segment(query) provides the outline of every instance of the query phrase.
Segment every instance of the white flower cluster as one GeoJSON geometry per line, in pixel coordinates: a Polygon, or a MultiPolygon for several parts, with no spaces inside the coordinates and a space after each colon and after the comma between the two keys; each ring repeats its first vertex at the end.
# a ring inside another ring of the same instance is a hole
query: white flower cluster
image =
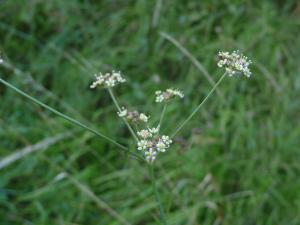
{"type": "Polygon", "coordinates": [[[128,121],[136,123],[142,122],[147,123],[150,117],[145,115],[145,114],[139,112],[135,110],[134,111],[130,111],[124,107],[123,108],[122,106],[121,111],[117,112],[117,113],[119,117],[123,117],[127,119],[128,121]]]}
{"type": "Polygon", "coordinates": [[[126,82],[125,78],[121,75],[121,72],[112,71],[111,73],[107,73],[103,74],[101,73],[95,74],[95,76],[96,80],[90,85],[90,88],[95,88],[98,86],[111,87],[115,87],[117,84],[126,82]]]}
{"type": "Polygon", "coordinates": [[[184,95],[180,90],[176,89],[168,89],[164,91],[156,91],[155,93],[156,97],[155,102],[165,102],[170,100],[176,97],[183,98],[184,96],[184,95]]]}
{"type": "Polygon", "coordinates": [[[155,160],[159,152],[164,152],[169,148],[172,141],[169,136],[163,135],[162,136],[158,135],[159,127],[155,128],[150,128],[142,130],[138,132],[137,131],[138,136],[142,138],[142,139],[138,141],[137,145],[138,147],[137,149],[144,152],[145,157],[148,162],[151,163],[155,160]]]}
{"type": "Polygon", "coordinates": [[[151,138],[158,133],[159,129],[159,127],[155,127],[157,128],[149,128],[141,130],[137,132],[137,135],[143,139],[146,139],[151,138]]]}
{"type": "Polygon", "coordinates": [[[0,56],[0,64],[4,63],[3,62],[3,60],[0,56]]]}
{"type": "Polygon", "coordinates": [[[226,52],[219,52],[218,55],[220,59],[218,62],[218,67],[225,67],[225,69],[229,76],[232,76],[236,74],[237,73],[241,73],[248,77],[252,76],[251,75],[251,72],[249,68],[248,68],[251,63],[252,63],[251,60],[247,60],[249,59],[238,52],[240,51],[233,51],[232,53],[226,52]]]}

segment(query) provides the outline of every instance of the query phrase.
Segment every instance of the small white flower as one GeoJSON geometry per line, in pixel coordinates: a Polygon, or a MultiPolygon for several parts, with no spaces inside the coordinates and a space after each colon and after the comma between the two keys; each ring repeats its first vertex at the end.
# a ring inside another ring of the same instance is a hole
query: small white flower
{"type": "Polygon", "coordinates": [[[150,117],[145,115],[146,114],[140,113],[136,110],[129,110],[124,107],[122,107],[120,111],[118,113],[119,117],[124,117],[130,122],[137,124],[143,122],[143,123],[147,123],[150,117]]]}
{"type": "Polygon", "coordinates": [[[120,70],[119,72],[113,71],[112,70],[112,75],[111,75],[117,82],[122,83],[126,82],[126,81],[122,76],[120,70]]]}
{"type": "Polygon", "coordinates": [[[162,94],[162,91],[156,91],[155,93],[156,97],[155,102],[160,102],[164,101],[164,98],[162,94]]]}
{"type": "Polygon", "coordinates": [[[155,134],[159,132],[160,127],[158,126],[155,128],[156,127],[152,128],[148,128],[148,129],[151,134],[155,134]]]}
{"type": "Polygon", "coordinates": [[[121,117],[125,117],[126,116],[128,111],[127,110],[124,106],[123,108],[122,106],[121,111],[117,112],[118,116],[121,117]]]}
{"type": "Polygon", "coordinates": [[[157,96],[156,97],[155,103],[156,102],[163,102],[164,100],[164,99],[163,95],[159,95],[157,96]]]}
{"type": "Polygon", "coordinates": [[[94,88],[98,86],[111,87],[115,87],[117,84],[126,82],[125,77],[124,79],[120,72],[118,72],[112,71],[111,73],[101,74],[103,73],[95,74],[96,80],[90,86],[90,88],[94,88]]]}
{"type": "Polygon", "coordinates": [[[4,62],[2,58],[0,56],[0,64],[2,64],[4,62]]]}
{"type": "Polygon", "coordinates": [[[145,129],[137,132],[138,136],[139,136],[144,139],[147,139],[152,137],[152,134],[149,130],[145,129]]]}
{"type": "Polygon", "coordinates": [[[180,90],[176,89],[166,89],[168,90],[161,92],[163,91],[156,91],[155,94],[156,95],[155,102],[165,102],[170,100],[176,97],[183,98],[184,96],[184,95],[180,90]]]}
{"type": "Polygon", "coordinates": [[[140,120],[146,123],[148,122],[149,116],[148,118],[145,114],[141,113],[139,116],[140,120]]]}
{"type": "Polygon", "coordinates": [[[148,149],[150,150],[145,151],[145,156],[146,160],[148,163],[152,163],[155,159],[157,155],[157,152],[152,148],[148,149]]]}
{"type": "Polygon", "coordinates": [[[177,97],[183,98],[184,96],[184,95],[180,90],[176,89],[167,89],[166,91],[174,96],[179,96],[177,97]]]}
{"type": "Polygon", "coordinates": [[[108,87],[114,87],[116,84],[116,80],[113,79],[113,77],[108,78],[105,82],[105,83],[107,86],[108,87]]]}
{"type": "Polygon", "coordinates": [[[220,59],[217,64],[219,68],[220,67],[224,67],[229,76],[232,76],[238,73],[244,74],[245,76],[250,77],[252,73],[251,72],[249,68],[249,66],[252,62],[245,56],[239,53],[239,51],[233,51],[232,53],[226,52],[219,52],[218,55],[220,59]]]}
{"type": "Polygon", "coordinates": [[[138,140],[137,146],[138,144],[138,148],[136,149],[141,150],[146,150],[147,148],[147,144],[149,143],[145,140],[140,140],[139,142],[138,140]]]}
{"type": "Polygon", "coordinates": [[[166,151],[166,147],[167,147],[165,143],[163,141],[159,141],[156,145],[157,150],[160,152],[165,152],[166,151]]]}
{"type": "Polygon", "coordinates": [[[97,86],[101,86],[104,82],[104,78],[102,74],[100,73],[99,75],[95,74],[96,81],[93,82],[90,86],[90,88],[95,88],[97,86]]]}
{"type": "Polygon", "coordinates": [[[150,128],[143,130],[139,131],[138,134],[142,139],[137,142],[137,149],[143,151],[147,162],[152,163],[155,159],[159,153],[163,153],[166,152],[172,142],[171,138],[169,136],[165,135],[160,136],[157,134],[158,132],[159,127],[155,128],[150,128]]]}
{"type": "Polygon", "coordinates": [[[169,146],[172,142],[172,141],[169,136],[165,135],[162,136],[162,141],[167,145],[169,146]]]}

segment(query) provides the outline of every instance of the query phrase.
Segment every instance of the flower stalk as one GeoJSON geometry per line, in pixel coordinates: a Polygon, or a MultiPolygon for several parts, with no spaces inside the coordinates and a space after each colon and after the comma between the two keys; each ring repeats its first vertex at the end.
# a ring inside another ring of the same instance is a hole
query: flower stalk
{"type": "Polygon", "coordinates": [[[159,128],[160,131],[160,129],[162,124],[165,114],[167,107],[167,103],[165,103],[163,107],[159,122],[157,127],[159,128]]]}
{"type": "Polygon", "coordinates": [[[159,215],[160,221],[162,225],[167,225],[164,209],[161,200],[158,189],[156,182],[155,174],[154,173],[154,169],[152,164],[150,164],[148,165],[149,169],[150,177],[152,185],[152,188],[155,195],[155,199],[159,207],[159,215]]]}
{"type": "Polygon", "coordinates": [[[20,89],[0,78],[0,82],[9,88],[10,88],[24,97],[28,99],[38,105],[50,111],[56,115],[75,125],[80,127],[92,133],[101,138],[103,138],[115,145],[119,147],[121,149],[125,151],[135,158],[139,160],[144,161],[142,157],[135,153],[130,151],[127,147],[117,142],[109,137],[82,123],[75,119],[70,117],[63,113],[62,113],[55,109],[49,106],[35,98],[26,93],[20,89]]]}
{"type": "MultiPolygon", "coordinates": [[[[109,86],[108,89],[108,91],[112,100],[116,107],[119,112],[122,111],[122,110],[112,90],[109,86]]],[[[138,138],[135,133],[133,129],[129,123],[128,122],[126,118],[122,117],[123,120],[130,132],[133,137],[134,137],[135,141],[138,141],[138,138]]]]}
{"type": "Polygon", "coordinates": [[[165,116],[168,103],[176,99],[181,99],[185,96],[179,89],[169,88],[165,90],[157,90],[155,93],[155,102],[159,104],[163,103],[163,107],[157,127],[150,127],[148,122],[150,117],[143,113],[141,113],[136,110],[129,110],[125,107],[120,107],[120,106],[114,94],[112,89],[118,85],[126,82],[126,80],[120,71],[113,71],[103,74],[101,73],[95,74],[95,81],[90,86],[91,88],[102,87],[107,88],[111,98],[118,111],[117,113],[119,117],[121,117],[135,140],[137,145],[137,150],[141,151],[146,161],[151,165],[152,165],[158,154],[166,152],[170,147],[173,142],[172,140],[194,116],[201,108],[204,104],[215,91],[225,77],[226,76],[232,77],[233,76],[244,75],[249,78],[252,74],[249,68],[249,66],[252,62],[245,56],[238,51],[230,52],[219,52],[217,66],[225,69],[225,73],[220,78],[202,101],[179,126],[171,136],[159,134],[165,116]],[[136,125],[142,126],[140,128],[136,125]]]}
{"type": "Polygon", "coordinates": [[[226,75],[227,77],[227,72],[225,72],[213,87],[206,97],[203,100],[184,121],[176,130],[172,135],[172,138],[177,135],[178,132],[190,121],[195,114],[199,111],[202,106],[209,98],[214,92],[219,85],[225,77],[226,75]]]}

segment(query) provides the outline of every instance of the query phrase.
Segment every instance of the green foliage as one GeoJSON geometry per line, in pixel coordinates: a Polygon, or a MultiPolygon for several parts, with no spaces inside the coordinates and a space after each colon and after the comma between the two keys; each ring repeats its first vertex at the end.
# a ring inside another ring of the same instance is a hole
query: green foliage
{"type": "MultiPolygon", "coordinates": [[[[157,183],[166,211],[168,224],[190,224],[285,225],[300,224],[299,153],[300,140],[299,113],[300,73],[299,5],[298,1],[222,1],[214,0],[198,1],[162,0],[157,26],[153,26],[153,19],[158,1],[87,0],[59,1],[18,1],[0,1],[0,47],[1,55],[7,63],[0,66],[0,77],[4,79],[45,103],[94,128],[135,151],[135,144],[122,121],[117,118],[115,109],[105,91],[88,89],[95,72],[116,69],[122,70],[129,82],[115,89],[121,103],[151,114],[153,121],[157,121],[162,107],[154,103],[154,91],[172,86],[184,90],[185,101],[174,103],[168,108],[164,122],[164,133],[172,133],[180,122],[198,105],[211,89],[211,84],[186,56],[173,44],[161,36],[159,32],[165,32],[178,41],[197,59],[201,62],[215,81],[223,74],[216,64],[217,51],[239,49],[253,61],[253,76],[250,80],[243,77],[224,80],[218,88],[221,95],[215,95],[207,101],[202,109],[180,133],[170,151],[160,156],[155,163],[157,183]]],[[[5,168],[0,169],[0,224],[120,224],[123,218],[131,224],[158,224],[158,211],[152,192],[147,165],[123,154],[114,145],[83,130],[75,128],[75,133],[70,137],[52,144],[45,151],[38,151],[23,157],[5,168]],[[55,177],[65,171],[70,175],[58,181],[55,177]],[[88,188],[93,194],[87,191],[81,185],[88,188]]],[[[74,129],[69,123],[23,98],[4,86],[0,84],[0,160],[22,148],[74,129]]]]}

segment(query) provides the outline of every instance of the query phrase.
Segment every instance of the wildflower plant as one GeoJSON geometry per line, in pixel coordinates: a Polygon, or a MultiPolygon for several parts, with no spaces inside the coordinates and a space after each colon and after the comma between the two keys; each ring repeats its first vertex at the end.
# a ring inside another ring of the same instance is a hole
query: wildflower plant
{"type": "Polygon", "coordinates": [[[218,56],[219,58],[218,64],[217,62],[218,67],[224,67],[228,75],[231,76],[238,74],[243,74],[247,77],[249,77],[251,76],[251,72],[249,68],[249,65],[252,63],[251,60],[247,60],[249,59],[238,52],[240,51],[233,51],[232,53],[226,52],[219,52],[218,56]]]}
{"type": "Polygon", "coordinates": [[[141,151],[143,151],[145,158],[147,162],[151,163],[155,160],[158,153],[162,153],[166,151],[170,146],[172,142],[172,141],[169,136],[165,135],[159,135],[159,127],[155,127],[157,128],[149,128],[138,131],[138,135],[140,139],[137,143],[137,149],[141,151]]]}
{"type": "MultiPolygon", "coordinates": [[[[232,53],[226,52],[219,52],[217,66],[225,69],[225,73],[220,78],[202,101],[178,127],[170,136],[160,133],[160,131],[168,103],[169,105],[172,100],[184,98],[184,94],[177,89],[170,88],[163,91],[155,91],[155,102],[159,104],[163,102],[163,107],[158,124],[154,127],[149,125],[150,116],[135,110],[128,109],[123,106],[121,108],[113,90],[116,86],[126,82],[126,80],[120,71],[113,71],[104,74],[100,73],[95,75],[95,80],[89,87],[93,89],[98,87],[107,89],[110,96],[117,109],[117,116],[123,120],[134,139],[135,139],[137,152],[142,152],[142,158],[136,153],[131,151],[125,146],[117,142],[103,134],[62,113],[43,103],[7,82],[0,78],[0,82],[10,88],[37,104],[70,122],[85,129],[127,151],[133,156],[139,159],[142,159],[148,163],[153,187],[160,211],[160,219],[162,224],[166,225],[166,222],[164,212],[155,181],[153,165],[159,154],[167,152],[170,148],[173,141],[172,140],[192,118],[195,115],[214,92],[219,85],[226,76],[231,77],[240,74],[250,77],[252,73],[249,68],[251,61],[246,57],[237,51],[233,51],[232,53]]],[[[4,62],[3,61],[0,56],[0,63],[4,62]]]]}
{"type": "Polygon", "coordinates": [[[144,113],[141,113],[136,110],[133,110],[131,111],[124,107],[121,107],[121,111],[118,111],[117,113],[119,117],[121,117],[125,118],[130,122],[135,123],[133,124],[147,123],[150,117],[145,115],[144,113]]]}
{"type": "MultiPolygon", "coordinates": [[[[151,165],[157,157],[159,153],[163,153],[167,151],[170,147],[172,141],[170,137],[166,135],[161,135],[159,133],[161,125],[165,110],[165,106],[164,108],[159,122],[156,127],[150,127],[148,122],[149,122],[150,117],[143,113],[141,113],[136,110],[130,110],[123,106],[121,108],[113,92],[112,88],[118,84],[126,82],[126,80],[120,72],[111,71],[111,73],[107,73],[104,75],[101,73],[95,75],[96,79],[90,86],[92,88],[100,87],[104,87],[108,89],[110,95],[117,109],[117,115],[123,119],[129,130],[136,141],[137,150],[141,152],[145,160],[151,165]],[[143,127],[140,130],[139,127],[143,127]]],[[[182,98],[184,97],[183,93],[177,89],[171,89],[171,88],[164,91],[156,91],[155,94],[156,95],[155,102],[159,103],[164,102],[166,103],[177,97],[182,98]]]]}
{"type": "Polygon", "coordinates": [[[96,80],[90,85],[90,88],[96,88],[97,86],[110,88],[113,87],[121,83],[127,82],[121,74],[119,70],[119,72],[117,72],[113,70],[111,73],[107,73],[103,74],[101,73],[95,74],[95,76],[96,80]]]}
{"type": "Polygon", "coordinates": [[[167,102],[174,98],[178,97],[183,99],[184,95],[180,90],[176,89],[168,89],[164,91],[160,91],[160,90],[155,92],[156,97],[155,102],[159,103],[163,102],[167,102]]]}

